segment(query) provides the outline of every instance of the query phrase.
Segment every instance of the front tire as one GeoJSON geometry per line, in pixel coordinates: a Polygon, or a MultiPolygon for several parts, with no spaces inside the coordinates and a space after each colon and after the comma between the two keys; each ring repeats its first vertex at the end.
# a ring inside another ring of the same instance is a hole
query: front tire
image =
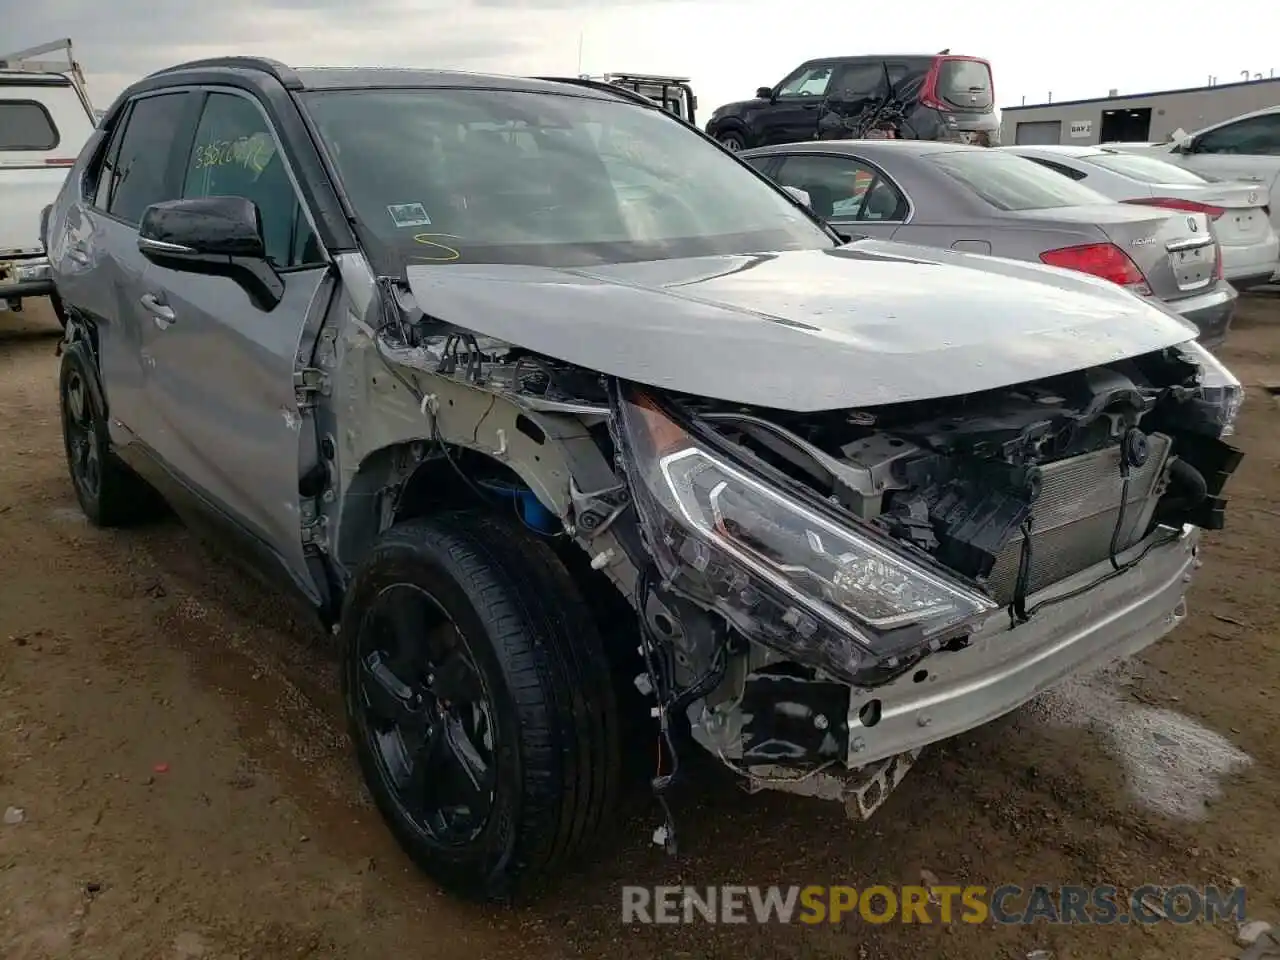
{"type": "Polygon", "coordinates": [[[611,678],[599,634],[576,587],[553,552],[525,530],[482,513],[448,513],[407,522],[387,530],[354,575],[341,616],[343,697],[359,762],[375,802],[401,845],[422,869],[450,891],[472,899],[509,901],[518,891],[551,878],[597,835],[613,808],[619,765],[617,714],[611,678]]]}

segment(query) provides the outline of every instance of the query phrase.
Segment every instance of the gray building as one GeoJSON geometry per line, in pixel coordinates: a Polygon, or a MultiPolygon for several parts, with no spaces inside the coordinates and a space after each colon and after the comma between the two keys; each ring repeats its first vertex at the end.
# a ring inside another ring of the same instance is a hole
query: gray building
{"type": "Polygon", "coordinates": [[[1090,145],[1107,142],[1165,141],[1178,127],[1191,132],[1245,113],[1280,104],[1280,78],[1272,77],[1201,87],[1130,95],[1006,107],[1002,108],[1001,142],[1005,144],[1059,144],[1090,145]]]}

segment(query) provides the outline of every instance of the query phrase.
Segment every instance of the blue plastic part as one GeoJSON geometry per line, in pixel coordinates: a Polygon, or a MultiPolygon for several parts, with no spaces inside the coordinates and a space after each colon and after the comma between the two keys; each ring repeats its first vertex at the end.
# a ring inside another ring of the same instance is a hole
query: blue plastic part
{"type": "Polygon", "coordinates": [[[530,526],[540,532],[549,534],[557,532],[559,526],[559,520],[532,492],[526,489],[518,494],[524,519],[530,526]]]}
{"type": "Polygon", "coordinates": [[[538,498],[528,488],[500,481],[480,481],[479,485],[488,491],[500,497],[514,500],[517,511],[521,518],[527,525],[541,533],[554,534],[560,529],[559,519],[553,512],[546,508],[538,498]]]}

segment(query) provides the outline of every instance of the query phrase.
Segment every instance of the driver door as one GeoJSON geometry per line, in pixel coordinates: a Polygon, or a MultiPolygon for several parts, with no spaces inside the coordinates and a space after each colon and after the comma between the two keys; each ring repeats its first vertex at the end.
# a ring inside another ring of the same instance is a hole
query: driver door
{"type": "Polygon", "coordinates": [[[835,61],[818,61],[804,65],[779,84],[776,90],[773,103],[761,113],[760,143],[764,145],[808,141],[816,138],[822,106],[835,69],[835,61]]]}
{"type": "Polygon", "coordinates": [[[261,105],[245,92],[217,90],[205,95],[193,145],[182,172],[182,199],[239,195],[257,203],[268,259],[284,280],[284,299],[269,312],[254,303],[232,278],[181,272],[149,262],[141,281],[150,315],[144,334],[150,362],[145,392],[155,427],[149,439],[157,455],[215,519],[228,522],[258,566],[279,570],[314,599],[321,595],[305,561],[299,486],[301,461],[316,441],[312,422],[300,408],[294,385],[300,357],[310,357],[312,337],[327,306],[329,266],[293,184],[287,162],[261,105]]]}

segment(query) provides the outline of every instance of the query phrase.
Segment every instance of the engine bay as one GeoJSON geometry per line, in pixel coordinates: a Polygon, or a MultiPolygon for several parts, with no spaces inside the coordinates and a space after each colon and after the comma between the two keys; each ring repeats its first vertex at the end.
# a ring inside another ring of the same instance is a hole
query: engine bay
{"type": "Polygon", "coordinates": [[[690,415],[712,425],[727,440],[900,541],[926,553],[960,575],[980,583],[1002,602],[1012,602],[1009,545],[1054,540],[1046,570],[1024,575],[1023,589],[1032,590],[1133,545],[1157,523],[1218,528],[1222,525],[1222,487],[1240,455],[1216,436],[1218,428],[1202,409],[1185,361],[1168,352],[1033,383],[942,401],[802,416],[776,411],[726,410],[704,400],[686,400],[690,415]]]}

